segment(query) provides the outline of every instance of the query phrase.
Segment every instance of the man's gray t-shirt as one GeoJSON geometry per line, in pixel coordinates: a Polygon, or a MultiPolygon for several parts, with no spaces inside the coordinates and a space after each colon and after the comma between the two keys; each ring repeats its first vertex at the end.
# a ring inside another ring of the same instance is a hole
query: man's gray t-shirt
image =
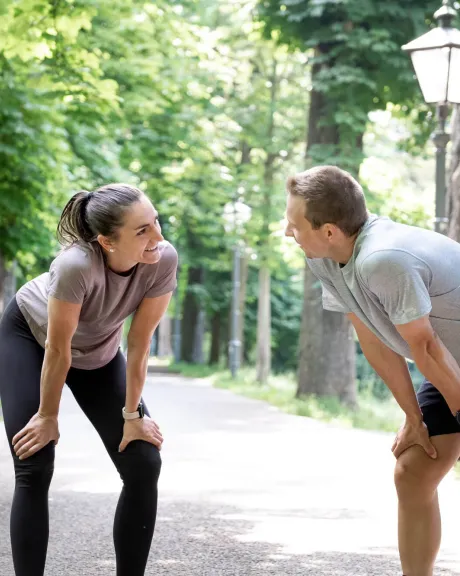
{"type": "Polygon", "coordinates": [[[330,259],[306,259],[309,267],[322,284],[324,309],[344,313],[353,313],[390,348],[404,357],[411,358],[409,346],[396,330],[395,325],[405,324],[429,314],[431,324],[456,361],[460,364],[460,244],[436,232],[393,222],[388,218],[371,215],[357,238],[352,257],[346,265],[342,266],[330,259]]]}
{"type": "Polygon", "coordinates": [[[24,285],[18,292],[16,296],[17,303],[38,343],[44,348],[47,335],[48,321],[47,305],[49,296],[68,302],[82,304],[78,326],[72,340],[72,367],[91,370],[104,366],[114,358],[120,345],[124,320],[138,308],[143,298],[154,298],[175,290],[176,284],[177,253],[172,245],[162,241],[159,245],[160,259],[156,264],[138,264],[126,275],[117,274],[106,266],[102,251],[97,242],[87,245],[74,245],[61,251],[51,264],[49,272],[41,275],[24,285]]]}

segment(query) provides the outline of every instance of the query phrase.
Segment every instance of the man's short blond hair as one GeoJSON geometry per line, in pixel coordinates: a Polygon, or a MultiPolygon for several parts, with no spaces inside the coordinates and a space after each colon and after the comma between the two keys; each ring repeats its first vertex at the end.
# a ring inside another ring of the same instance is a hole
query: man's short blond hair
{"type": "Polygon", "coordinates": [[[349,173],[335,166],[319,166],[289,177],[286,185],[288,193],[304,198],[306,206],[305,216],[315,230],[327,223],[334,224],[348,236],[353,236],[358,232],[368,218],[368,214],[364,194],[361,186],[349,173]]]}

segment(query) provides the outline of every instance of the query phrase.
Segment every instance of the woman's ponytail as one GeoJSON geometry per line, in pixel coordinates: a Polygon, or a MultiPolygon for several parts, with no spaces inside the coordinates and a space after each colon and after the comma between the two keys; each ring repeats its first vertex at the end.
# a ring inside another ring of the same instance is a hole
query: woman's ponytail
{"type": "Polygon", "coordinates": [[[71,245],[80,242],[90,242],[95,239],[96,234],[91,229],[86,218],[87,206],[93,194],[86,191],[81,191],[72,196],[64,208],[57,229],[57,238],[62,245],[71,245]]]}
{"type": "Polygon", "coordinates": [[[133,204],[142,198],[143,192],[131,185],[119,183],[105,185],[92,192],[82,191],[77,193],[69,200],[62,213],[57,229],[57,238],[62,245],[67,246],[77,243],[88,243],[96,240],[99,234],[108,237],[115,238],[119,228],[123,226],[126,213],[133,204]]]}

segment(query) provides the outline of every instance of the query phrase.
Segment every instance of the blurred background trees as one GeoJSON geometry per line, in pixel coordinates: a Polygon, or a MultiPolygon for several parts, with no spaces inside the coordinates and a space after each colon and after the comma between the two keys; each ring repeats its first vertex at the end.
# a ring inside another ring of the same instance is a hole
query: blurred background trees
{"type": "MultiPolygon", "coordinates": [[[[302,252],[283,236],[286,176],[315,164],[337,164],[358,175],[366,191],[370,209],[408,223],[430,227],[434,200],[433,154],[428,139],[433,126],[432,112],[422,102],[408,57],[399,48],[427,28],[439,1],[315,0],[251,0],[243,2],[223,0],[157,0],[153,3],[134,0],[4,0],[0,5],[0,309],[22,282],[46,270],[57,248],[54,232],[60,211],[70,194],[112,181],[125,181],[138,186],[150,196],[159,212],[165,237],[174,244],[180,253],[179,286],[163,333],[171,342],[156,343],[153,352],[175,349],[176,360],[227,367],[231,320],[233,246],[240,245],[240,357],[242,364],[257,367],[257,381],[265,384],[270,374],[284,372],[298,373],[298,394],[328,394],[353,404],[357,389],[366,386],[382,398],[386,392],[364,361],[345,317],[319,309],[319,285],[305,269],[302,252]],[[244,211],[244,221],[235,225],[236,210],[244,211]]],[[[458,171],[458,150],[452,169],[458,171]]]]}

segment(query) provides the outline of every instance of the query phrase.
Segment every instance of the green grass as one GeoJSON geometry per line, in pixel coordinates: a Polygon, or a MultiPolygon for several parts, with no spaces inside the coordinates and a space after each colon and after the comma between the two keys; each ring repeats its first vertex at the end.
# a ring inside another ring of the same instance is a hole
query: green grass
{"type": "Polygon", "coordinates": [[[403,413],[399,407],[393,399],[381,401],[368,395],[362,395],[358,397],[357,406],[353,408],[343,405],[337,398],[327,397],[311,396],[300,398],[295,398],[296,388],[295,376],[289,375],[270,376],[268,384],[261,386],[256,380],[255,370],[250,368],[243,368],[238,373],[238,377],[234,380],[228,370],[207,366],[180,364],[171,364],[169,368],[179,372],[185,376],[208,379],[215,387],[229,389],[236,393],[252,398],[265,401],[288,413],[309,417],[328,422],[332,422],[339,425],[364,429],[396,432],[403,421],[403,413]]]}

